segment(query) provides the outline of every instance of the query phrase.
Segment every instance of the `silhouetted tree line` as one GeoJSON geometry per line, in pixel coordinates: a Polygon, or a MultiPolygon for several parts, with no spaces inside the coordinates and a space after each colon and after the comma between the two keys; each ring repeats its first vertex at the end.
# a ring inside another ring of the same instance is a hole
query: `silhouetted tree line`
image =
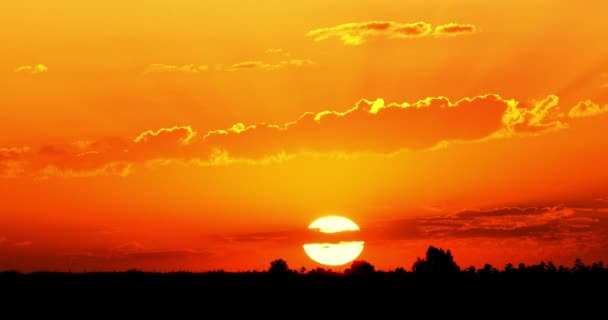
{"type": "MultiPolygon", "coordinates": [[[[364,275],[376,273],[394,273],[398,274],[411,273],[423,275],[445,275],[468,274],[477,274],[485,276],[507,274],[522,274],[559,273],[563,274],[608,273],[608,269],[602,261],[597,262],[587,265],[580,258],[576,258],[571,267],[561,265],[557,266],[551,261],[546,262],[542,260],[539,264],[527,265],[520,262],[516,267],[511,263],[507,263],[503,269],[499,269],[487,263],[479,269],[474,266],[470,266],[463,269],[456,263],[450,250],[429,246],[424,257],[418,257],[411,267],[410,273],[404,267],[400,267],[387,271],[377,270],[370,262],[363,260],[356,260],[352,262],[350,266],[344,270],[344,274],[349,275],[364,275]]],[[[287,263],[283,258],[272,260],[267,272],[275,274],[309,274],[338,273],[330,269],[319,267],[309,270],[302,267],[298,270],[289,268],[287,263]]]]}
{"type": "Polygon", "coordinates": [[[503,315],[511,311],[514,317],[535,308],[545,316],[551,310],[576,309],[577,312],[594,310],[603,312],[607,295],[605,289],[608,285],[608,270],[601,261],[589,265],[577,258],[571,266],[558,266],[549,261],[533,265],[507,263],[501,270],[487,263],[478,269],[473,266],[462,268],[457,264],[451,251],[430,246],[424,256],[416,259],[409,270],[401,266],[392,270],[377,270],[370,261],[355,260],[343,272],[321,267],[311,268],[291,268],[285,259],[279,258],[272,260],[267,269],[236,272],[218,270],[206,272],[145,272],[134,269],[126,271],[73,273],[65,272],[42,272],[22,273],[14,271],[0,272],[0,305],[10,305],[6,297],[28,303],[52,301],[59,304],[88,305],[90,310],[101,310],[113,304],[144,309],[159,306],[177,306],[176,310],[186,306],[195,306],[206,311],[215,310],[224,314],[236,316],[238,312],[256,310],[264,306],[270,312],[279,307],[291,306],[291,310],[315,310],[340,299],[348,304],[335,304],[335,307],[349,305],[349,311],[369,307],[376,312],[380,310],[402,311],[404,307],[415,307],[431,303],[434,312],[441,311],[442,306],[458,303],[456,309],[448,309],[452,315],[458,308],[468,316],[476,311],[486,319],[487,313],[477,306],[492,306],[503,315]],[[254,309],[240,308],[253,301],[254,309]],[[225,307],[225,301],[233,302],[231,307],[225,307]]]}

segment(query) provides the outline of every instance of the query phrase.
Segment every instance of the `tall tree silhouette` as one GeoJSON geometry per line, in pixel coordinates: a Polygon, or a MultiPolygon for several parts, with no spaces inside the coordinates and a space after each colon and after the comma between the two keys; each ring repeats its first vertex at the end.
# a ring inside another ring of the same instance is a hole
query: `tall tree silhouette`
{"type": "Polygon", "coordinates": [[[268,271],[272,273],[286,273],[290,271],[286,261],[283,259],[279,258],[272,261],[271,260],[270,266],[268,271]]]}
{"type": "Polygon", "coordinates": [[[415,262],[412,267],[412,271],[418,273],[441,273],[445,274],[450,273],[457,273],[460,271],[460,267],[455,263],[452,255],[449,249],[445,251],[441,248],[437,248],[433,246],[429,246],[426,253],[426,257],[422,260],[419,256],[415,262]]]}

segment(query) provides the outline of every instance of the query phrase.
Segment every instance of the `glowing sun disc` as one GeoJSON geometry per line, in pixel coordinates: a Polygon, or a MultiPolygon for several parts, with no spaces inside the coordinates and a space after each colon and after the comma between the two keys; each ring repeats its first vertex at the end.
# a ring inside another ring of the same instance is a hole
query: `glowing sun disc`
{"type": "MultiPolygon", "coordinates": [[[[353,261],[362,253],[364,246],[364,241],[341,241],[337,243],[309,243],[303,245],[305,253],[313,260],[324,265],[334,266],[343,265],[353,261]]],[[[356,231],[360,230],[359,226],[350,219],[340,216],[325,216],[316,220],[309,225],[309,229],[315,229],[322,233],[335,233],[347,231],[356,231]]]]}
{"type": "Polygon", "coordinates": [[[347,264],[357,258],[363,250],[364,246],[364,241],[356,241],[354,242],[341,242],[337,244],[327,243],[323,243],[307,244],[303,245],[306,254],[313,260],[324,265],[335,266],[347,264]]]}
{"type": "Polygon", "coordinates": [[[351,220],[347,218],[339,216],[326,216],[318,219],[311,223],[308,228],[311,229],[319,229],[320,232],[327,233],[332,233],[346,231],[356,231],[360,229],[358,225],[351,220]]]}

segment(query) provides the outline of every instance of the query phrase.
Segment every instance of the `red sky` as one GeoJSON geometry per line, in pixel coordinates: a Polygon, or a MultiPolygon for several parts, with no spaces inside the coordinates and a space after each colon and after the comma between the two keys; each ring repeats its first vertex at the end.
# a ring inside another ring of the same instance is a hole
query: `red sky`
{"type": "Polygon", "coordinates": [[[0,13],[2,53],[0,79],[0,270],[191,270],[263,270],[276,258],[284,258],[292,268],[320,266],[305,255],[301,245],[310,239],[306,227],[323,215],[343,215],[357,222],[365,248],[360,257],[385,270],[411,266],[431,245],[451,250],[460,267],[548,262],[571,267],[577,257],[588,263],[608,260],[608,44],[607,4],[603,1],[492,1],[373,1],[353,0],[291,2],[279,1],[106,1],[102,3],[33,0],[4,4],[0,13]]]}

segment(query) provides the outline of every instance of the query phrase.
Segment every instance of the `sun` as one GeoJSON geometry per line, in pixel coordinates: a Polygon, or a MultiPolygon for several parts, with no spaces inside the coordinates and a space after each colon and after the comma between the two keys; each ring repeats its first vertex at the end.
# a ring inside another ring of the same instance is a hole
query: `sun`
{"type": "MultiPolygon", "coordinates": [[[[337,243],[309,243],[303,245],[305,253],[313,260],[323,265],[334,266],[343,265],[353,261],[362,253],[364,246],[364,241],[340,241],[337,243]]],[[[326,234],[332,234],[342,232],[346,232],[359,231],[360,229],[356,223],[346,217],[338,216],[324,216],[311,223],[308,228],[326,234]]]]}

